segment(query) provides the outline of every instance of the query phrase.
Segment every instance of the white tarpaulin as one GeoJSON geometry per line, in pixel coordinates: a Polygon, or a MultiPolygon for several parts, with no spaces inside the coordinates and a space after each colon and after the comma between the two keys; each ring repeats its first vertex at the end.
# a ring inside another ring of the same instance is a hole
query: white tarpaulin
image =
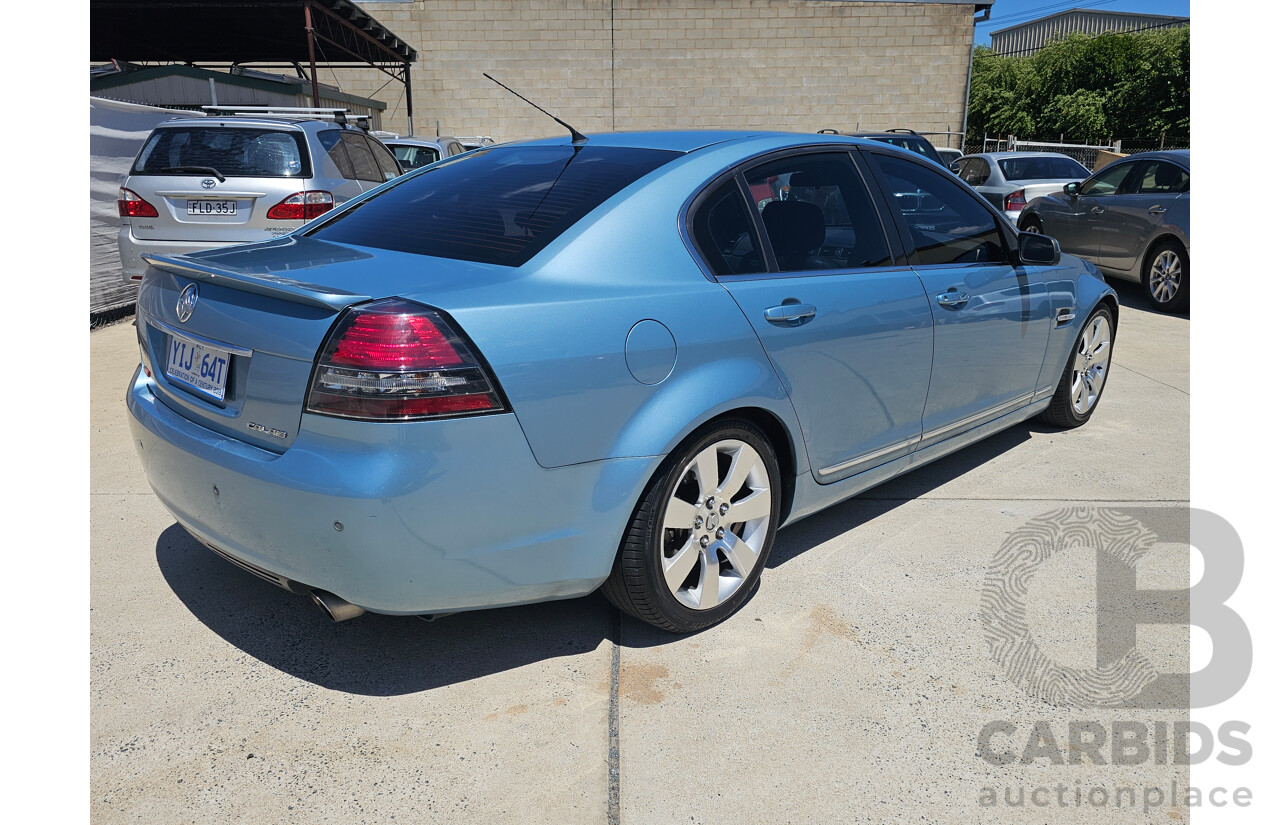
{"type": "Polygon", "coordinates": [[[117,244],[119,221],[116,202],[119,188],[143,143],[156,124],[176,116],[203,116],[200,112],[173,110],[91,97],[90,143],[91,241],[90,281],[91,314],[134,303],[138,284],[124,282],[117,244]]]}

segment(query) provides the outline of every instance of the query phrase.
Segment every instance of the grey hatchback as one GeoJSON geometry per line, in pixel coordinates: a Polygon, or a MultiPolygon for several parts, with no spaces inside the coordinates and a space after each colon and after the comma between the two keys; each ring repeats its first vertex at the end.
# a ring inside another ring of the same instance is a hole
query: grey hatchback
{"type": "Polygon", "coordinates": [[[147,267],[142,254],[178,254],[277,237],[401,174],[400,164],[386,147],[355,126],[314,117],[224,116],[174,118],[157,126],[143,145],[118,194],[118,210],[121,220],[118,241],[125,280],[140,281],[147,267]]]}
{"type": "Polygon", "coordinates": [[[1141,153],[1110,163],[1081,183],[1067,183],[1059,192],[1035,199],[1025,206],[1017,225],[1022,231],[1047,233],[1059,241],[1062,251],[1093,261],[1105,275],[1142,283],[1149,301],[1158,311],[1181,312],[1189,309],[1190,187],[1189,149],[1141,153]]]}

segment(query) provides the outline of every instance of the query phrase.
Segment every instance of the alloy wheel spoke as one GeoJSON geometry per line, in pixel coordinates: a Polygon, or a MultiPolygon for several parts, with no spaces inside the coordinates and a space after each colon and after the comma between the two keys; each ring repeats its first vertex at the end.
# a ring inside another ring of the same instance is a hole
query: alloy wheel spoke
{"type": "Polygon", "coordinates": [[[717,498],[729,499],[742,489],[751,470],[759,460],[759,457],[753,449],[746,444],[740,444],[733,454],[728,472],[725,480],[716,493],[717,498]]]}
{"type": "Polygon", "coordinates": [[[711,496],[718,487],[718,457],[716,448],[712,446],[704,450],[697,455],[694,462],[694,471],[699,487],[701,500],[711,496]]]}
{"type": "Polygon", "coordinates": [[[699,554],[703,564],[700,580],[699,609],[707,610],[714,607],[720,602],[719,589],[719,561],[716,553],[712,551],[699,554]]]}
{"type": "Polygon", "coordinates": [[[691,535],[682,548],[669,560],[664,560],[664,577],[672,593],[676,593],[688,576],[689,572],[702,556],[701,549],[691,535]]]}
{"type": "Polygon", "coordinates": [[[663,524],[664,529],[692,530],[694,517],[698,514],[698,507],[674,496],[668,502],[663,524]]]}
{"type": "Polygon", "coordinates": [[[730,565],[737,574],[744,578],[748,575],[755,565],[758,556],[750,546],[736,535],[730,532],[725,535],[721,547],[730,565]]]}
{"type": "Polygon", "coordinates": [[[755,491],[750,495],[732,504],[729,512],[725,520],[731,523],[749,522],[770,515],[771,509],[771,497],[768,489],[760,489],[755,491]]]}

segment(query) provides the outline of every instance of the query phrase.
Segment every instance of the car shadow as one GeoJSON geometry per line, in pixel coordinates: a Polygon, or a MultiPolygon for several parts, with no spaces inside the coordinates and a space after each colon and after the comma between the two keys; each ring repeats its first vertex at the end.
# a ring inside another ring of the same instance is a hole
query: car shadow
{"type": "Polygon", "coordinates": [[[1157,315],[1165,315],[1178,318],[1189,318],[1190,310],[1180,313],[1163,313],[1153,308],[1146,296],[1144,287],[1140,284],[1108,277],[1105,282],[1116,291],[1119,303],[1126,311],[1139,311],[1157,315]]]}
{"type": "Polygon", "coordinates": [[[280,589],[220,558],[190,536],[182,527],[175,523],[161,533],[156,544],[156,561],[169,587],[200,622],[230,644],[270,666],[295,677],[337,691],[369,696],[388,696],[409,694],[467,681],[536,662],[591,652],[610,636],[614,620],[612,607],[600,595],[526,606],[460,613],[429,623],[418,618],[369,614],[336,624],[307,598],[280,589]]]}
{"type": "MultiPolygon", "coordinates": [[[[693,636],[675,636],[623,615],[620,624],[617,612],[599,593],[580,598],[515,607],[459,613],[430,623],[417,618],[370,614],[336,624],[306,598],[275,587],[212,553],[175,523],[161,533],[156,544],[156,563],[169,586],[197,620],[230,644],[270,666],[295,677],[337,691],[370,696],[406,695],[467,681],[541,661],[589,653],[611,638],[630,650],[675,643],[693,636]]],[[[776,568],[823,543],[963,475],[1028,440],[1039,425],[1021,424],[780,530],[766,567],[776,568]]]]}

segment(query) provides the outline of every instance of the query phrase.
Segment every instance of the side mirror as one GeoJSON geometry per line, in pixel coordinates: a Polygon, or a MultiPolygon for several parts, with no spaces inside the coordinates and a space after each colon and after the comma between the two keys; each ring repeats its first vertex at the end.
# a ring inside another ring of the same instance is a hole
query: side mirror
{"type": "Polygon", "coordinates": [[[1037,233],[1019,232],[1018,237],[1018,252],[1020,260],[1023,264],[1046,265],[1052,266],[1059,264],[1061,255],[1060,248],[1057,240],[1049,236],[1037,233]]]}
{"type": "Polygon", "coordinates": [[[1063,185],[1063,192],[1070,197],[1074,198],[1078,196],[1080,186],[1079,182],[1071,182],[1063,185]]]}

